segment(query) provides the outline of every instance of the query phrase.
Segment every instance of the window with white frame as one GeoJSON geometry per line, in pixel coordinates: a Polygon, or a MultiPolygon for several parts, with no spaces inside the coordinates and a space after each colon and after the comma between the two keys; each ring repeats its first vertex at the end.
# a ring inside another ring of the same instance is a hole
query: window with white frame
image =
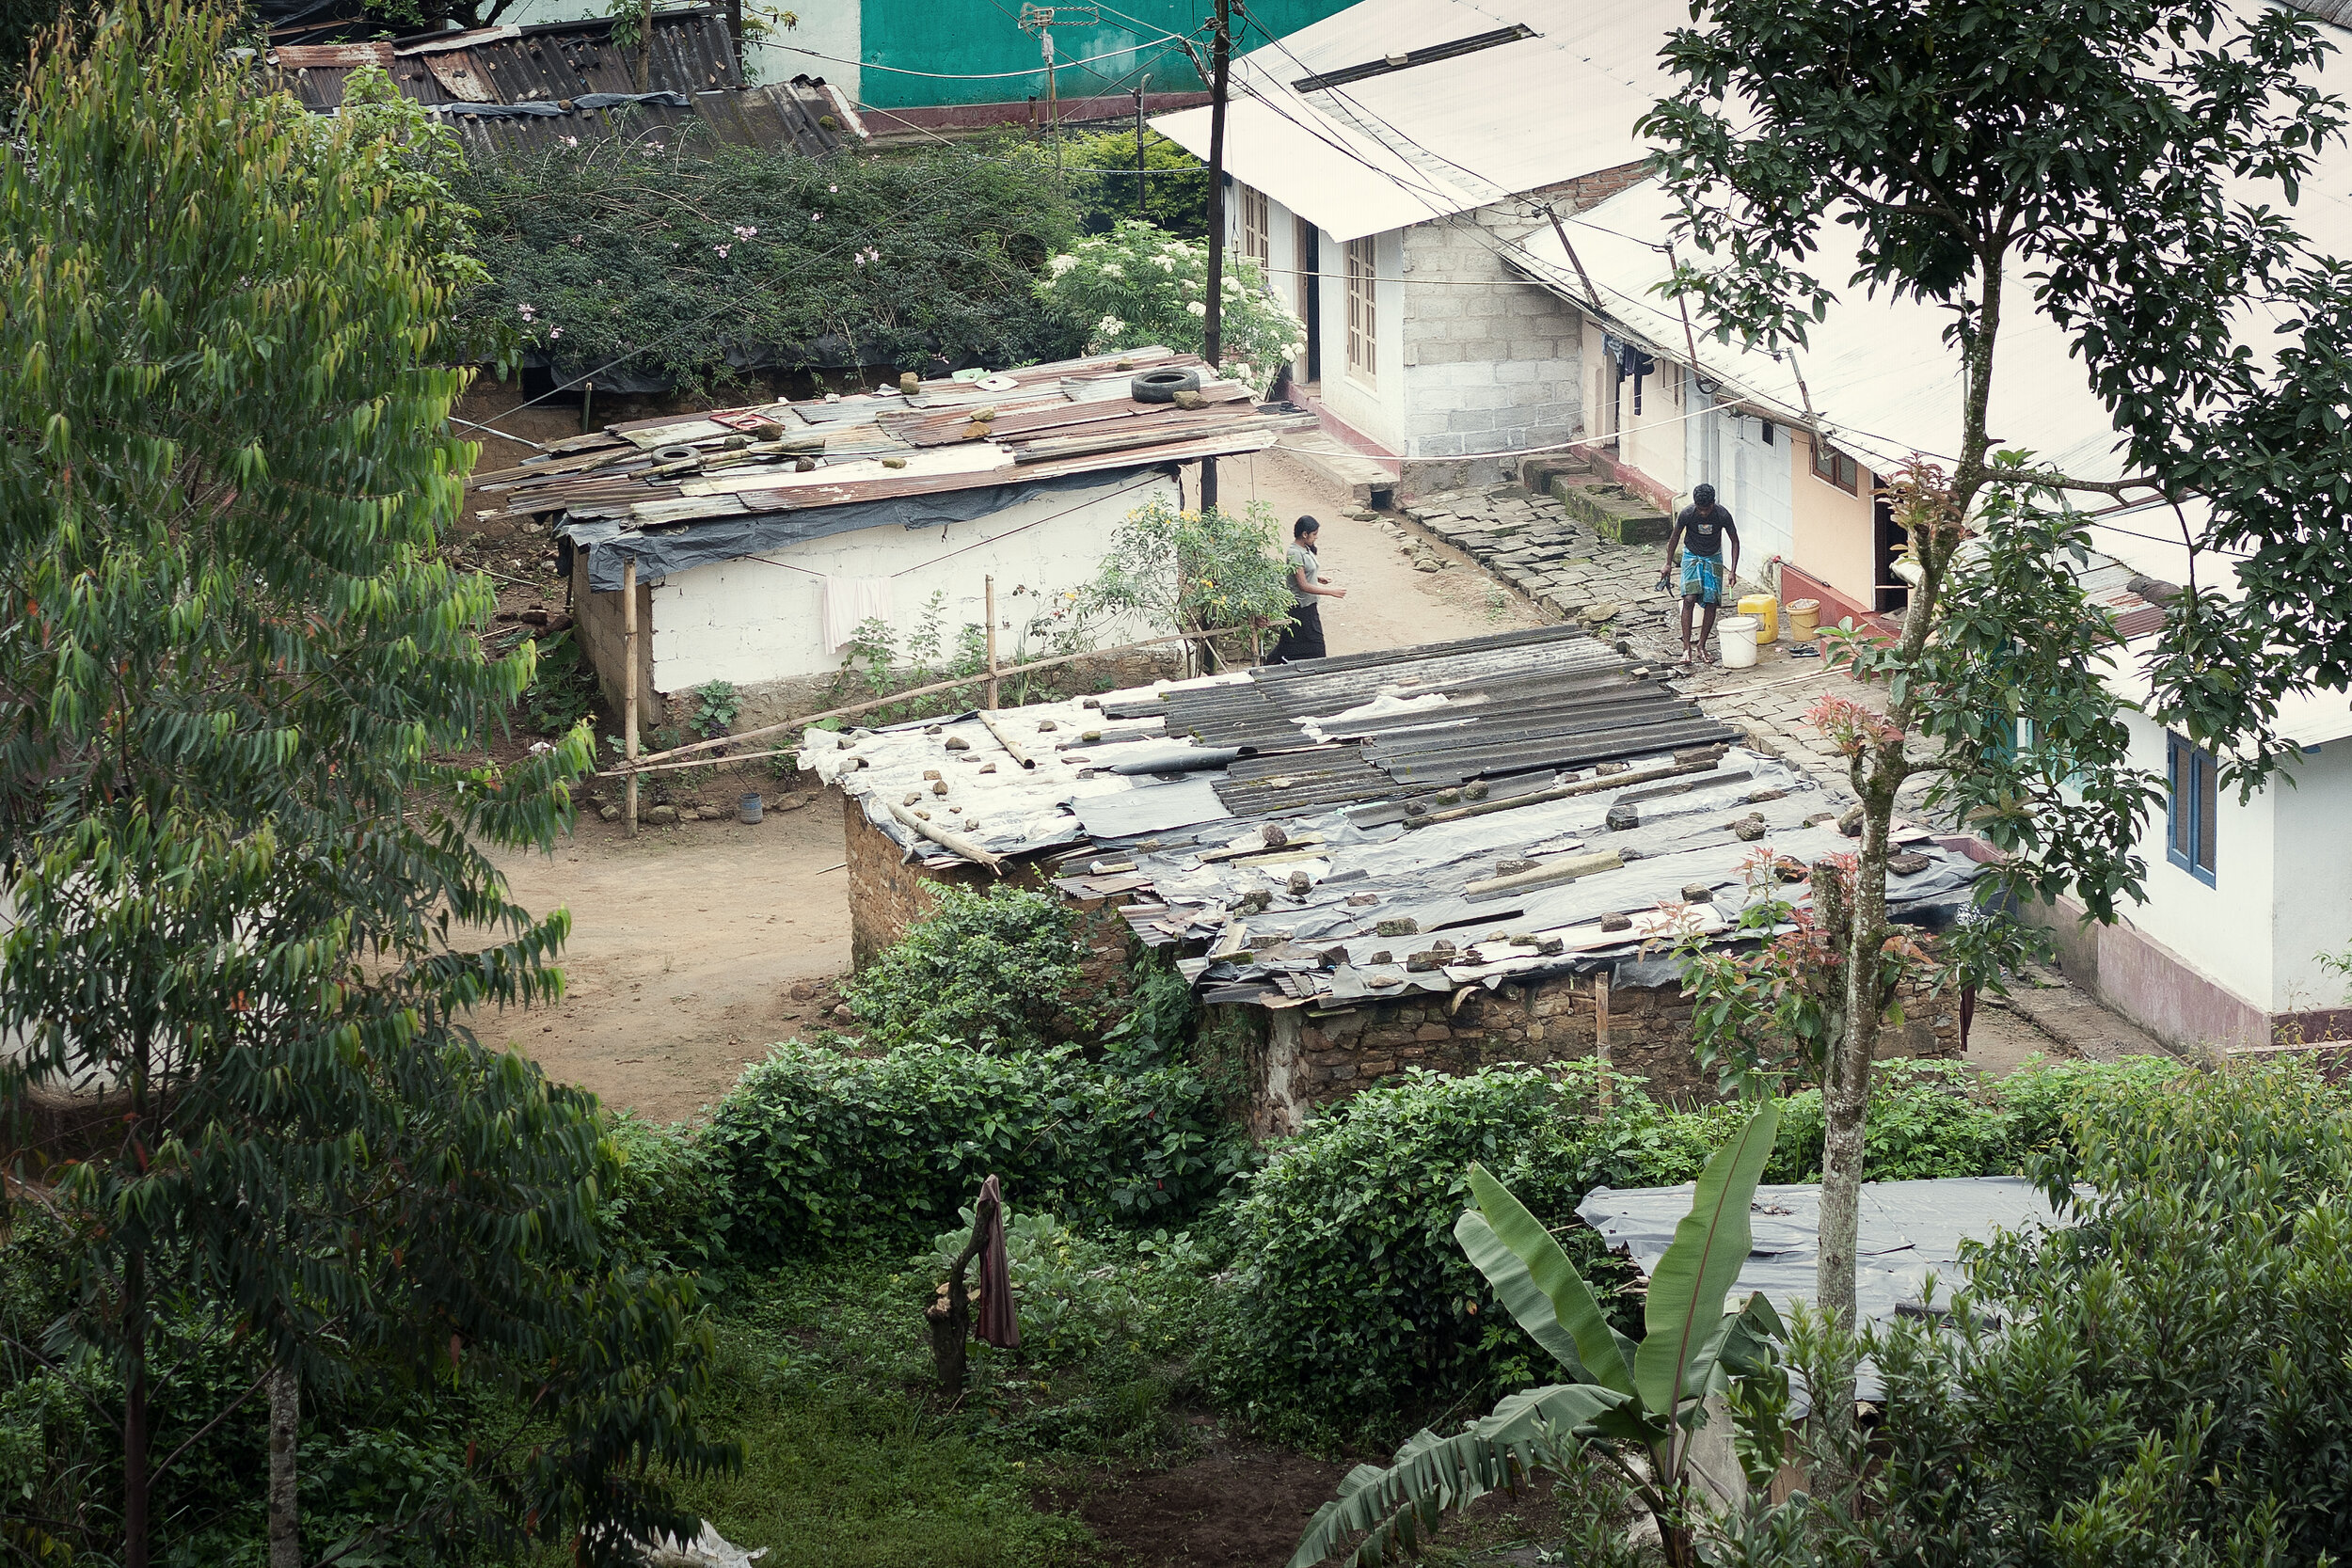
{"type": "Polygon", "coordinates": [[[2169,791],[2167,859],[2210,886],[2216,883],[2216,825],[2217,796],[2215,758],[2210,752],[2175,734],[2167,734],[2169,791]]]}
{"type": "Polygon", "coordinates": [[[1367,385],[1375,383],[1377,330],[1375,296],[1376,272],[1374,236],[1348,241],[1345,249],[1346,319],[1346,362],[1350,376],[1367,385]]]}
{"type": "Polygon", "coordinates": [[[1247,185],[1238,185],[1238,255],[1257,263],[1263,275],[1270,275],[1271,251],[1268,200],[1265,193],[1247,185]]]}

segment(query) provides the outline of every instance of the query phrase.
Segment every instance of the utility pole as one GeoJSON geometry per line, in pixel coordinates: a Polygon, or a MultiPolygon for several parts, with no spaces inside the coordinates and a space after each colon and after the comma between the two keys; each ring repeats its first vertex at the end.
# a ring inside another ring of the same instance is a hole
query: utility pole
{"type": "Polygon", "coordinates": [[[1149,83],[1148,72],[1141,79],[1136,92],[1136,153],[1138,185],[1136,210],[1136,217],[1139,222],[1149,222],[1146,205],[1146,179],[1144,103],[1149,83]]]}
{"type": "MultiPolygon", "coordinates": [[[[1212,48],[1212,124],[1207,225],[1207,262],[1202,357],[1210,374],[1215,374],[1221,359],[1221,304],[1223,275],[1222,257],[1225,228],[1224,174],[1223,163],[1231,59],[1230,0],[1215,0],[1212,48]]],[[[1201,458],[1200,504],[1204,511],[1217,504],[1218,493],[1216,459],[1201,458]]]]}

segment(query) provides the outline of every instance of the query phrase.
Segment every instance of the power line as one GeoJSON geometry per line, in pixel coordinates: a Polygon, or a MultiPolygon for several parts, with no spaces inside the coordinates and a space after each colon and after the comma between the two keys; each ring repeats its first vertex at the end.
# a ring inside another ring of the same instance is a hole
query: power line
{"type": "MultiPolygon", "coordinates": [[[[805,47],[761,40],[760,46],[803,55],[834,64],[850,66],[862,71],[875,71],[932,80],[954,81],[996,80],[1046,75],[1046,66],[1008,71],[985,73],[947,73],[911,70],[826,55],[805,47]]],[[[1180,40],[1180,35],[1164,34],[1159,37],[1078,61],[1056,62],[1055,70],[1077,69],[1103,60],[1133,55],[1153,46],[1180,40]]]]}

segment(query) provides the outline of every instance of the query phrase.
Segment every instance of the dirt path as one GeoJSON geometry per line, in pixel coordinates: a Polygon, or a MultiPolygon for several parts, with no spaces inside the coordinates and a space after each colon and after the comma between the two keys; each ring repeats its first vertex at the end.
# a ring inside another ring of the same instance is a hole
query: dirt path
{"type": "Polygon", "coordinates": [[[1350,517],[1354,503],[1286,454],[1277,449],[1220,465],[1221,499],[1228,503],[1261,499],[1273,510],[1285,540],[1296,516],[1311,514],[1323,522],[1320,554],[1325,575],[1350,592],[1345,599],[1326,599],[1322,612],[1329,652],[1336,656],[1457,639],[1541,624],[1545,617],[1527,599],[1495,581],[1460,552],[1407,526],[1422,552],[1453,563],[1437,573],[1419,572],[1412,563],[1412,546],[1402,543],[1381,524],[1350,517]]]}
{"type": "Polygon", "coordinates": [[[512,856],[501,861],[519,902],[535,912],[567,905],[574,920],[563,963],[568,994],[558,1007],[475,1021],[485,1041],[524,1050],[559,1080],[588,1087],[611,1103],[662,1120],[690,1117],[717,1099],[769,1044],[809,1032],[834,999],[826,987],[811,999],[793,1000],[792,988],[839,975],[850,964],[849,925],[840,818],[821,799],[808,808],[769,816],[755,828],[729,820],[646,830],[634,841],[592,816],[551,856],[512,856]]]}

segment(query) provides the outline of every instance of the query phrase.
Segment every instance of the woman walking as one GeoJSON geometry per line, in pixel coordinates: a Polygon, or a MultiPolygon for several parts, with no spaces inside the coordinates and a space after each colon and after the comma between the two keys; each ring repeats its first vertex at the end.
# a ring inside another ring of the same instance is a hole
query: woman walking
{"type": "Polygon", "coordinates": [[[1320,617],[1320,597],[1345,597],[1346,589],[1328,586],[1328,579],[1321,576],[1317,549],[1320,523],[1309,515],[1295,519],[1293,544],[1287,553],[1295,603],[1291,622],[1275,646],[1268,662],[1277,664],[1326,657],[1325,635],[1320,617]]]}

